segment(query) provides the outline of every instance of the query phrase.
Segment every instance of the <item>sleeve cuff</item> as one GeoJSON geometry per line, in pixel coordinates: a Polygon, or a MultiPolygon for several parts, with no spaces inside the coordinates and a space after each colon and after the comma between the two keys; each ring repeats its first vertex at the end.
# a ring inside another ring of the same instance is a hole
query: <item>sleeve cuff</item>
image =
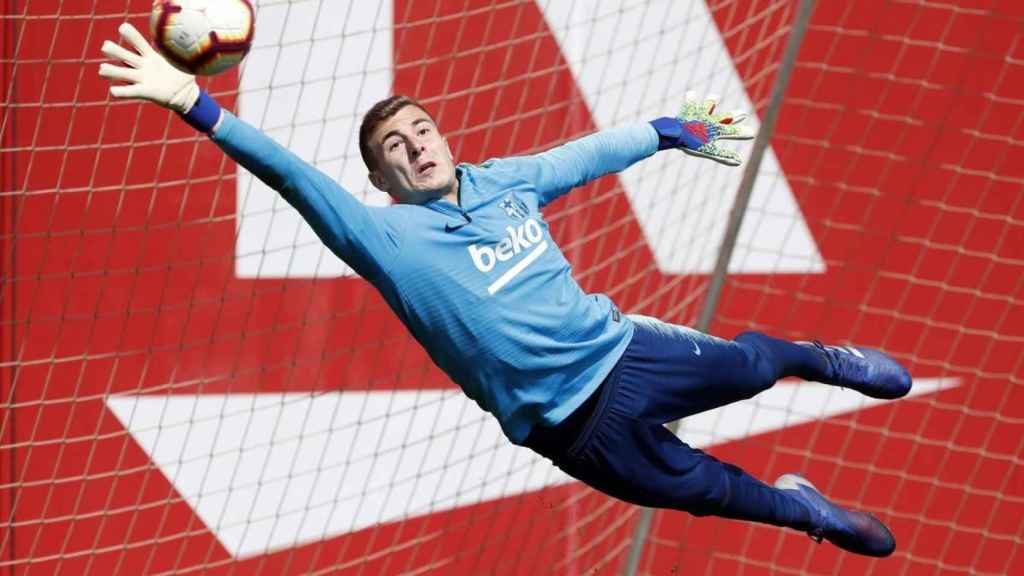
{"type": "Polygon", "coordinates": [[[206,92],[201,89],[198,99],[188,112],[180,115],[184,121],[198,131],[208,134],[214,129],[221,117],[222,109],[212,97],[206,92]]]}

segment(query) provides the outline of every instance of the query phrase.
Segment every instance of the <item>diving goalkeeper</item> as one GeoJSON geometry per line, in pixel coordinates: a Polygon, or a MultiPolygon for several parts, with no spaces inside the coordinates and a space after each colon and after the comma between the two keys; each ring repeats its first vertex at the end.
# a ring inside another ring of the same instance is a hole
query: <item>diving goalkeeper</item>
{"type": "Polygon", "coordinates": [[[570,475],[607,494],[630,503],[791,527],[860,555],[887,556],[896,548],[892,533],[872,515],[835,506],[798,474],[785,474],[771,486],[682,442],[663,424],[747,398],[790,376],[850,388],[872,397],[891,399],[909,393],[911,375],[890,357],[873,349],[785,341],[749,331],[729,341],[647,317],[622,314],[607,296],[584,293],[570,274],[572,269],[550,235],[540,209],[577,186],[623,169],[662,150],[673,149],[734,166],[741,162],[736,152],[720,146],[720,140],[753,138],[739,126],[743,116],[716,113],[713,101],[687,97],[680,115],[598,132],[536,155],[489,160],[479,165],[455,164],[449,146],[428,111],[413,99],[395,95],[372,106],[360,127],[360,150],[372,183],[396,200],[391,207],[367,207],[332,180],[229,112],[198,88],[193,77],[170,66],[129,23],[118,30],[133,51],[107,40],[101,51],[121,65],[100,64],[100,76],[120,83],[109,88],[113,98],[149,100],[174,111],[294,206],[331,250],[374,286],[431,358],[464,392],[497,418],[508,439],[544,455],[570,475]]]}

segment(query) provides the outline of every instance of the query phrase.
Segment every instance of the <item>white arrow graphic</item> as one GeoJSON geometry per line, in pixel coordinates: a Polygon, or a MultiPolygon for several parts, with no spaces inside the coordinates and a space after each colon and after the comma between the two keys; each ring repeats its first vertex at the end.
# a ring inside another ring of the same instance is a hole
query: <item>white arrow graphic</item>
{"type": "MultiPolygon", "coordinates": [[[[255,394],[183,396],[114,396],[107,399],[108,407],[234,557],[246,557],[355,531],[372,525],[483,502],[569,482],[570,478],[531,451],[511,445],[503,436],[497,422],[457,390],[444,391],[346,392],[323,394],[255,394]]],[[[783,382],[754,398],[684,420],[679,435],[694,447],[706,448],[721,443],[858,410],[882,403],[851,391],[818,384],[783,382]]],[[[915,381],[911,397],[957,386],[957,379],[922,379],[915,381]]]]}

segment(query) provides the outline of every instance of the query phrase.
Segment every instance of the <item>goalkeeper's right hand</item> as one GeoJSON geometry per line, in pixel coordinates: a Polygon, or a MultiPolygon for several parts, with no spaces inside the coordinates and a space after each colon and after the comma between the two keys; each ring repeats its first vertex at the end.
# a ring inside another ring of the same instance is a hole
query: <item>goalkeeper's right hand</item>
{"type": "Polygon", "coordinates": [[[118,66],[107,63],[100,64],[99,75],[110,80],[123,81],[125,85],[112,85],[108,91],[115,99],[133,99],[150,101],[179,113],[190,125],[204,132],[210,132],[220,119],[220,108],[206,93],[200,90],[193,76],[174,68],[153,48],[132,24],[125,22],[118,29],[121,37],[136,50],[129,50],[108,40],[103,43],[101,50],[105,56],[128,66],[118,66]]]}

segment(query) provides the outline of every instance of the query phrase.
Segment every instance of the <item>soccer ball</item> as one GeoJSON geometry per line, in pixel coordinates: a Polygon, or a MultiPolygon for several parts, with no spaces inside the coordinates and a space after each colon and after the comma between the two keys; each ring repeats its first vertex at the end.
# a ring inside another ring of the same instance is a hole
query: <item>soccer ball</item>
{"type": "Polygon", "coordinates": [[[155,0],[150,17],[150,28],[154,44],[169,62],[177,68],[192,74],[211,75],[220,73],[239,63],[249,51],[254,33],[254,13],[250,0],[155,0]]]}

